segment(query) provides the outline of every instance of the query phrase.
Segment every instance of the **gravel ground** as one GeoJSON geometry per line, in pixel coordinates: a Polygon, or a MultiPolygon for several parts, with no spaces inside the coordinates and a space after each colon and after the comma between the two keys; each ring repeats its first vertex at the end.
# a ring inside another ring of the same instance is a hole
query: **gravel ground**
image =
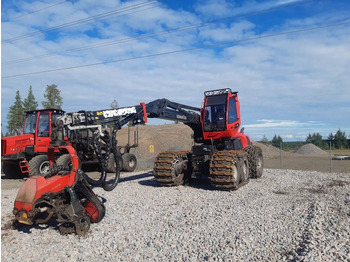
{"type": "Polygon", "coordinates": [[[90,232],[84,236],[61,236],[52,224],[32,227],[25,227],[20,230],[6,229],[2,228],[10,219],[14,200],[18,189],[2,189],[2,202],[1,261],[175,261],[350,261],[350,174],[332,174],[307,171],[281,170],[266,169],[261,179],[251,180],[249,184],[236,191],[228,192],[212,190],[205,180],[194,182],[189,186],[167,188],[159,187],[153,180],[151,172],[140,172],[123,175],[120,183],[113,192],[105,192],[97,187],[93,190],[106,201],[106,216],[100,223],[91,225],[90,232]]]}

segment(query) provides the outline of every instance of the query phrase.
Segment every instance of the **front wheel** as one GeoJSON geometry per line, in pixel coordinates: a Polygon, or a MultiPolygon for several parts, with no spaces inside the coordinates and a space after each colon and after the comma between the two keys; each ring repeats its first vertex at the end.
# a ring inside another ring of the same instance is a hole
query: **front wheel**
{"type": "Polygon", "coordinates": [[[158,154],[155,160],[153,172],[155,181],[159,183],[160,185],[165,186],[178,186],[183,184],[188,177],[189,172],[188,165],[188,161],[190,157],[190,152],[186,151],[173,152],[167,151],[166,152],[162,152],[158,154]]]}
{"type": "Polygon", "coordinates": [[[29,176],[42,176],[50,170],[50,166],[49,162],[48,157],[47,155],[38,155],[34,157],[29,161],[29,176]]]}

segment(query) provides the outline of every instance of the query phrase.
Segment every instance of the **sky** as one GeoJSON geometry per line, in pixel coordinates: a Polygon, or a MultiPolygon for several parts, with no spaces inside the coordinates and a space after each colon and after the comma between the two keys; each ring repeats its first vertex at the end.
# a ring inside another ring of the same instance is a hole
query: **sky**
{"type": "MultiPolygon", "coordinates": [[[[1,0],[1,117],[2,129],[6,131],[8,109],[14,103],[16,91],[20,91],[22,101],[28,96],[28,87],[32,86],[34,95],[40,106],[47,85],[56,84],[61,91],[64,111],[96,110],[109,108],[113,100],[117,100],[120,107],[131,106],[161,98],[200,108],[204,97],[204,91],[225,88],[239,92],[242,125],[246,133],[256,141],[266,136],[270,140],[275,135],[280,135],[284,141],[304,141],[309,133],[320,133],[324,138],[340,129],[350,136],[350,0],[242,0],[237,1],[221,0],[153,1],[85,0],[1,0]]],[[[163,124],[165,120],[157,120],[149,124],[163,124]]]]}

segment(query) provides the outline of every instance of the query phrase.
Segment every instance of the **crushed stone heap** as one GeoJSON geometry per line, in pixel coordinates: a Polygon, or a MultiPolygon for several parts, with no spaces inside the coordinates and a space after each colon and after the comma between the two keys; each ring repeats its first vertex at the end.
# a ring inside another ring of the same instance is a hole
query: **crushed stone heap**
{"type": "Polygon", "coordinates": [[[321,155],[326,154],[328,153],[311,143],[309,143],[302,146],[297,150],[294,152],[297,154],[317,155],[321,155]]]}

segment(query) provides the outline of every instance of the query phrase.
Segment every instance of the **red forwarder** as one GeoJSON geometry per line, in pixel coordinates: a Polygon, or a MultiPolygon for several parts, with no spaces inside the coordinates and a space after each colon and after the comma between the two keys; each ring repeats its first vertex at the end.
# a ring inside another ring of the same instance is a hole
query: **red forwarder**
{"type": "Polygon", "coordinates": [[[62,116],[65,112],[57,109],[45,109],[41,110],[35,110],[26,112],[22,134],[15,136],[1,138],[1,153],[3,166],[3,170],[6,176],[11,177],[17,177],[20,173],[32,175],[44,173],[49,170],[49,163],[47,155],[47,150],[51,141],[52,126],[51,124],[58,116],[62,116]]]}
{"type": "MultiPolygon", "coordinates": [[[[6,137],[2,137],[1,142],[1,152],[3,171],[8,178],[14,178],[28,174],[29,176],[42,175],[48,172],[50,168],[49,159],[47,153],[51,141],[52,129],[53,124],[57,118],[65,114],[64,110],[54,109],[44,109],[40,110],[26,111],[24,125],[21,135],[6,137]]],[[[70,132],[69,138],[65,138],[77,151],[81,163],[99,164],[94,150],[91,144],[93,128],[86,129],[82,128],[81,129],[70,132]]],[[[135,132],[133,144],[128,144],[124,146],[118,146],[118,151],[122,158],[122,171],[133,172],[137,165],[137,161],[136,156],[130,153],[130,149],[138,147],[138,133],[135,132]]],[[[114,158],[110,157],[106,171],[114,173],[116,168],[114,158]]],[[[64,154],[57,162],[64,164],[70,159],[68,154],[64,154]]],[[[130,133],[128,133],[128,141],[130,141],[130,133]]],[[[96,124],[96,129],[99,127],[96,124]]]]}

